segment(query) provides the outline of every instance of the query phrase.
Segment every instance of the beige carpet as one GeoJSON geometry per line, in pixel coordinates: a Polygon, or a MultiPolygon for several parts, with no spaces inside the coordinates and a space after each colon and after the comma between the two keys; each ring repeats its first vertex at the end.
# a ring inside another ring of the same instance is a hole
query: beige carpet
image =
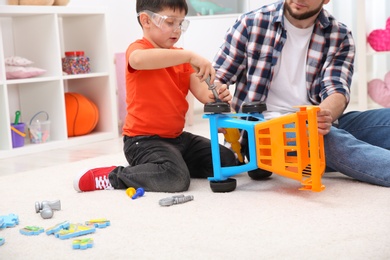
{"type": "Polygon", "coordinates": [[[320,193],[298,190],[298,183],[275,175],[268,181],[253,181],[245,174],[237,175],[238,188],[232,193],[212,193],[207,180],[193,180],[189,190],[182,194],[194,196],[194,200],[183,204],[166,207],[159,206],[158,201],[173,194],[149,192],[139,199],[131,200],[122,190],[76,193],[72,188],[73,177],[80,169],[123,162],[123,154],[116,154],[48,168],[0,177],[0,216],[12,213],[19,215],[19,226],[0,230],[0,237],[5,238],[5,244],[0,247],[0,259],[181,259],[390,259],[390,189],[379,187],[357,182],[336,173],[327,174],[322,180],[327,189],[320,193]],[[44,233],[37,236],[26,236],[19,233],[20,228],[31,225],[48,228],[66,220],[72,223],[80,223],[97,218],[108,218],[112,225],[104,229],[98,229],[94,234],[86,236],[94,239],[94,247],[86,250],[72,250],[72,239],[62,240],[44,233]],[[35,201],[50,200],[61,200],[62,210],[54,212],[53,219],[43,219],[35,211],[35,201]]]}

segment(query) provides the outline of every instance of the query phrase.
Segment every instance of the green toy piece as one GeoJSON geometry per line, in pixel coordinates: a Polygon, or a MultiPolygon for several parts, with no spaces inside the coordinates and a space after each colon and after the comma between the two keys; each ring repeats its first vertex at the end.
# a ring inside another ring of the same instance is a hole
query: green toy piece
{"type": "Polygon", "coordinates": [[[5,243],[5,239],[0,237],[0,246],[1,246],[5,243]]]}
{"type": "Polygon", "coordinates": [[[34,235],[38,235],[44,232],[44,228],[43,227],[35,226],[27,226],[25,227],[21,229],[20,228],[20,233],[24,235],[30,236],[34,235]]]}

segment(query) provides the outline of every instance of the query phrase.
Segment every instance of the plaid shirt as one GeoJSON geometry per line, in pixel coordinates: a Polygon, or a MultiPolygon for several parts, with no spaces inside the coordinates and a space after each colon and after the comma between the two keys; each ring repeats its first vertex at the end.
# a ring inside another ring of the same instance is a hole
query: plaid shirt
{"type": "MultiPolygon", "coordinates": [[[[283,0],[275,3],[241,15],[234,25],[228,30],[225,39],[216,56],[213,65],[217,72],[217,77],[220,81],[229,85],[236,84],[236,90],[232,102],[232,107],[238,112],[243,102],[265,101],[271,84],[274,68],[281,53],[287,37],[283,19],[283,0]]],[[[350,88],[354,67],[355,45],[350,30],[344,25],[336,21],[327,11],[323,9],[316,20],[311,38],[307,55],[306,76],[306,87],[310,102],[316,105],[333,93],[340,93],[346,96],[348,103],[350,98],[350,88]]]]}

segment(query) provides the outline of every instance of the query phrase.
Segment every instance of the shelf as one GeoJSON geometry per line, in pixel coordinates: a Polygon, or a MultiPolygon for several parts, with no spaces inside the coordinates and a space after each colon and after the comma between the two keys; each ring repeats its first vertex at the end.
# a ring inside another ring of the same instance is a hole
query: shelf
{"type": "Polygon", "coordinates": [[[101,8],[76,8],[48,6],[3,6],[0,13],[0,127],[0,158],[10,157],[78,144],[110,139],[118,137],[116,95],[115,87],[111,83],[111,64],[108,49],[105,11],[101,8]],[[90,134],[69,138],[67,131],[65,97],[65,92],[75,92],[83,95],[93,102],[97,107],[99,112],[99,120],[94,130],[90,134]],[[44,111],[49,115],[50,127],[50,138],[48,142],[37,144],[29,144],[28,135],[25,139],[25,146],[13,148],[10,125],[14,120],[17,109],[22,112],[20,121],[26,124],[26,131],[31,120],[37,112],[44,111]],[[14,79],[6,80],[4,59],[11,56],[19,56],[35,62],[32,66],[45,69],[46,73],[40,76],[26,79],[14,79]],[[62,59],[65,51],[83,50],[90,59],[91,74],[64,75],[62,71],[62,59]]]}

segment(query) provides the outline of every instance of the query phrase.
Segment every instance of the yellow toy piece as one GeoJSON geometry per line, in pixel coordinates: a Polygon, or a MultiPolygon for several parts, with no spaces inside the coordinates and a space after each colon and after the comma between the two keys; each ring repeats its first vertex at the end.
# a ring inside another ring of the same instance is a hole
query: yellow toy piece
{"type": "Polygon", "coordinates": [[[109,220],[105,218],[100,218],[98,219],[92,219],[88,221],[85,222],[86,225],[92,225],[96,228],[104,228],[108,226],[110,226],[110,220],[109,220]]]}
{"type": "Polygon", "coordinates": [[[243,155],[242,157],[241,150],[241,145],[239,141],[240,137],[240,133],[238,129],[236,128],[225,128],[226,132],[224,135],[225,140],[231,144],[231,149],[236,153],[237,157],[238,160],[242,163],[244,162],[243,155]]]}

